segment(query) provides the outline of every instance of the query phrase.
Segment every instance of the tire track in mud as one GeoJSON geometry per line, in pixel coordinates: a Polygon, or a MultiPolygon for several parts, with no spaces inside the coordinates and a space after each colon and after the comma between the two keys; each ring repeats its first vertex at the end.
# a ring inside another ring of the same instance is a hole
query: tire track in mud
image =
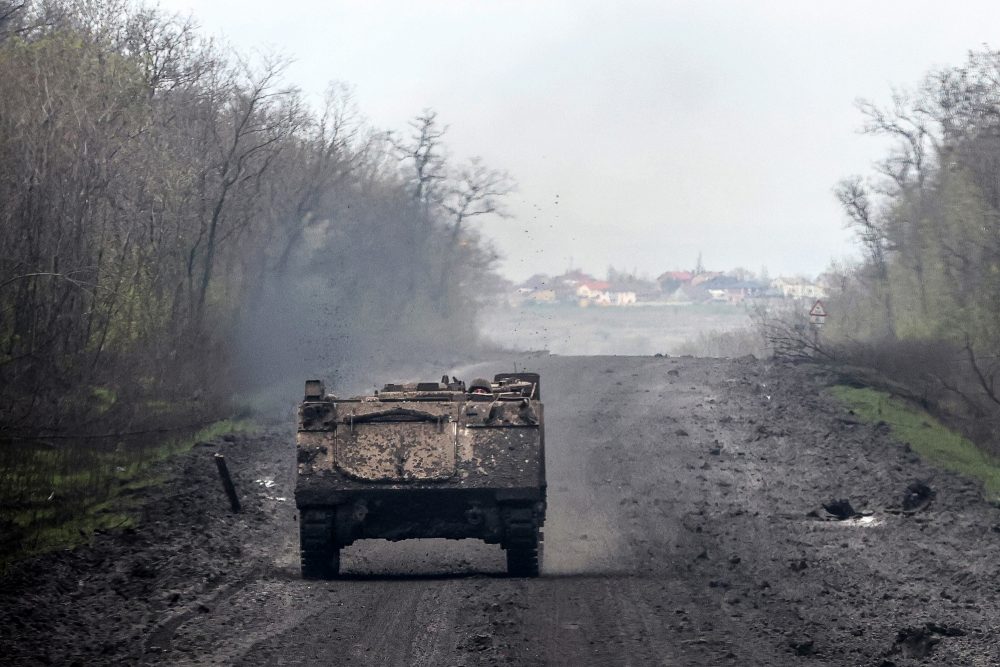
{"type": "Polygon", "coordinates": [[[403,579],[398,581],[374,583],[379,594],[371,599],[372,612],[360,621],[365,628],[344,664],[368,665],[372,664],[405,665],[416,667],[435,667],[449,662],[449,658],[455,654],[462,633],[457,618],[458,601],[470,588],[475,589],[476,585],[472,580],[413,580],[403,579]]]}
{"type": "Polygon", "coordinates": [[[411,638],[407,663],[415,667],[434,667],[447,663],[449,657],[454,655],[456,647],[456,601],[464,587],[462,581],[444,581],[437,585],[429,585],[421,596],[415,616],[418,626],[417,632],[411,638]],[[419,627],[420,619],[424,619],[424,624],[419,627]]]}
{"type": "MultiPolygon", "coordinates": [[[[604,578],[594,582],[592,595],[586,597],[584,606],[574,605],[582,617],[579,621],[578,644],[585,638],[591,655],[581,655],[579,664],[614,663],[628,667],[653,664],[652,653],[642,624],[636,624],[636,600],[630,591],[629,580],[604,578]]],[[[560,659],[566,641],[549,642],[546,663],[553,664],[560,659]]]]}
{"type": "Polygon", "coordinates": [[[246,582],[241,588],[207,613],[197,615],[175,629],[172,644],[173,652],[158,657],[148,664],[194,665],[211,664],[235,664],[246,655],[254,652],[258,645],[290,629],[303,625],[308,626],[340,602],[338,597],[303,586],[288,585],[292,581],[287,575],[246,582]],[[200,651],[193,648],[206,643],[206,638],[212,636],[226,639],[200,651]]]}
{"type": "Polygon", "coordinates": [[[410,586],[402,582],[381,582],[374,585],[374,595],[368,597],[360,621],[362,632],[352,639],[349,650],[343,657],[345,664],[371,664],[373,655],[387,664],[407,664],[413,637],[416,633],[416,611],[422,597],[428,594],[427,588],[410,586]]]}
{"type": "MultiPolygon", "coordinates": [[[[157,624],[143,643],[141,651],[143,655],[153,655],[171,652],[174,637],[180,627],[192,619],[204,614],[212,606],[225,602],[226,599],[237,595],[253,581],[263,570],[257,569],[245,577],[235,582],[222,586],[209,595],[203,595],[197,603],[186,610],[169,615],[166,619],[157,624]]],[[[159,657],[151,657],[147,660],[155,665],[161,661],[159,657]]]]}
{"type": "Polygon", "coordinates": [[[271,628],[268,636],[262,637],[242,655],[239,665],[306,664],[334,661],[342,665],[370,665],[374,664],[427,666],[446,664],[456,651],[456,643],[461,636],[456,616],[462,590],[468,587],[467,580],[451,581],[401,579],[389,581],[365,581],[363,586],[357,587],[358,582],[340,582],[348,585],[333,587],[337,600],[321,595],[311,602],[323,608],[303,618],[271,628]]]}

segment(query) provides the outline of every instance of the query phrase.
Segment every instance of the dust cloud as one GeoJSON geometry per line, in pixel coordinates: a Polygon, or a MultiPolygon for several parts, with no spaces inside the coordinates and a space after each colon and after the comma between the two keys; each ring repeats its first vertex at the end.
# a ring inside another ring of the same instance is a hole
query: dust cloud
{"type": "Polygon", "coordinates": [[[482,319],[482,336],[497,345],[532,350],[545,350],[562,355],[652,355],[658,353],[675,355],[692,352],[685,348],[701,337],[723,332],[733,332],[748,328],[752,324],[747,310],[739,306],[707,308],[697,306],[599,307],[581,308],[574,305],[530,305],[492,308],[484,313],[482,319]]]}

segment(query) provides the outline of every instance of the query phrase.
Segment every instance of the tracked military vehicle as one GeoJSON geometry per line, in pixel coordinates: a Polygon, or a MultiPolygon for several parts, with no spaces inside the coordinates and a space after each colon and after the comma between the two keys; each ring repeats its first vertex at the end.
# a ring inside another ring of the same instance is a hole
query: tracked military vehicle
{"type": "Polygon", "coordinates": [[[537,576],[540,568],[541,530],[545,516],[544,415],[538,375],[533,373],[498,374],[492,382],[480,378],[468,384],[446,376],[439,382],[388,385],[370,395],[341,399],[327,392],[322,381],[308,380],[300,409],[297,436],[298,474],[295,497],[300,516],[301,575],[310,579],[329,579],[339,575],[341,549],[360,539],[475,538],[501,546],[506,552],[507,571],[514,576],[537,576]]]}

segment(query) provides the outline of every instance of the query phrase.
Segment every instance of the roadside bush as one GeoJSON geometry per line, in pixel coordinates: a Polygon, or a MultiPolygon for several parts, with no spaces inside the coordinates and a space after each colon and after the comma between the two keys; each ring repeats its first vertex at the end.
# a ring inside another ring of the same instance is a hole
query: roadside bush
{"type": "Polygon", "coordinates": [[[676,353],[680,355],[688,355],[701,357],[734,358],[750,355],[760,358],[769,357],[769,352],[764,338],[758,328],[753,327],[745,328],[731,331],[717,331],[701,332],[693,339],[686,341],[677,347],[676,353]]]}

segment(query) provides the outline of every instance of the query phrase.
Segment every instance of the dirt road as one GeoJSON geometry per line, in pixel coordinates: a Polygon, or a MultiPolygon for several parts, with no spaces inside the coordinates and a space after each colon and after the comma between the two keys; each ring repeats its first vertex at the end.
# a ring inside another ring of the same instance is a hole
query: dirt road
{"type": "Polygon", "coordinates": [[[46,557],[12,574],[0,596],[0,652],[17,664],[122,663],[166,664],[511,665],[1000,665],[1000,510],[982,500],[975,485],[929,467],[883,429],[862,424],[823,394],[824,372],[763,362],[637,357],[539,357],[530,364],[542,373],[545,392],[550,493],[542,579],[507,579],[500,548],[463,541],[360,542],[344,551],[345,579],[317,584],[298,577],[291,426],[194,450],[174,479],[149,506],[147,523],[130,534],[101,536],[91,548],[46,557]],[[229,515],[209,458],[217,446],[230,458],[248,510],[240,516],[229,515]],[[934,497],[911,513],[900,511],[906,487],[918,479],[930,485],[934,497]],[[845,498],[863,515],[835,521],[822,504],[845,498]]]}

